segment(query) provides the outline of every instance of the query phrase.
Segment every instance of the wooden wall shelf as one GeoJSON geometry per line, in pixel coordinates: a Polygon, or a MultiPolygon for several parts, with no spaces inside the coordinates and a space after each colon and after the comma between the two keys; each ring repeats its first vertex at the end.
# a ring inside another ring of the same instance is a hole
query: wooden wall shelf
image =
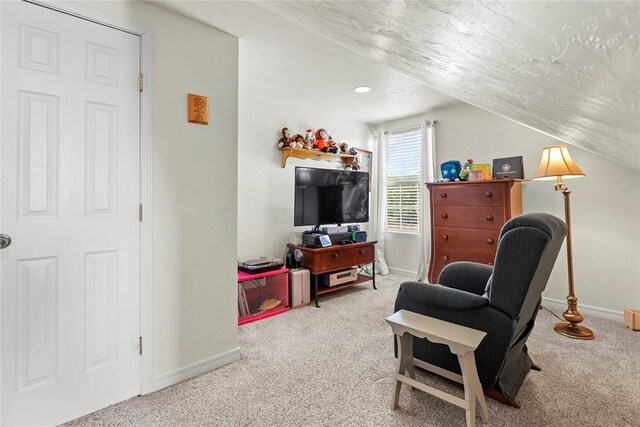
{"type": "Polygon", "coordinates": [[[341,162],[347,165],[352,164],[356,157],[348,154],[340,154],[326,153],[316,150],[311,150],[296,148],[284,148],[281,150],[282,154],[282,168],[286,168],[286,163],[289,157],[293,157],[303,159],[324,160],[326,161],[341,162]]]}

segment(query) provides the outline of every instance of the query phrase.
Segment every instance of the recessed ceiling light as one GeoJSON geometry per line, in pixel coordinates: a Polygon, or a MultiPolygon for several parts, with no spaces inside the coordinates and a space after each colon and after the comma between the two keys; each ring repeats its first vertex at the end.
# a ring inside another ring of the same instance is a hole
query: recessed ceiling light
{"type": "Polygon", "coordinates": [[[366,93],[371,91],[372,90],[371,87],[365,86],[358,86],[360,87],[356,87],[352,90],[357,93],[366,93]]]}

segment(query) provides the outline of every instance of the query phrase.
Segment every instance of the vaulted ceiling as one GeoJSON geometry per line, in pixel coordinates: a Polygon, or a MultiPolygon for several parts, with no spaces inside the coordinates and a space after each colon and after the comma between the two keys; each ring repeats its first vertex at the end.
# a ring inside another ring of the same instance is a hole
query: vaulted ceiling
{"type": "MultiPolygon", "coordinates": [[[[162,7],[240,37],[240,70],[241,102],[252,102],[257,98],[270,100],[276,111],[286,111],[290,105],[295,105],[296,112],[306,110],[309,118],[320,112],[325,116],[332,116],[338,119],[376,124],[460,103],[461,101],[441,93],[383,64],[361,55],[355,55],[349,50],[318,35],[295,23],[252,2],[240,1],[174,1],[152,2],[162,7]],[[370,86],[374,90],[365,94],[355,94],[352,88],[363,85],[370,86]],[[243,94],[251,94],[243,98],[243,94]]],[[[282,118],[285,124],[296,117],[282,118]]]]}
{"type": "MultiPolygon", "coordinates": [[[[296,42],[306,57],[296,60],[314,67],[335,59],[314,57],[314,48],[320,40],[331,41],[322,51],[325,55],[331,52],[342,62],[350,77],[367,76],[367,69],[392,70],[400,77],[394,78],[395,86],[412,87],[407,93],[414,95],[410,109],[401,110],[398,96],[377,98],[377,103],[397,103],[394,115],[417,113],[416,108],[433,106],[452,97],[500,115],[635,169],[640,169],[640,2],[554,2],[436,1],[311,1],[211,2],[165,1],[163,7],[212,25],[243,38],[289,40],[288,46],[273,42],[273,49],[294,49],[296,42]],[[421,97],[425,98],[425,104],[416,101],[421,97]]],[[[390,78],[387,72],[377,71],[373,75],[385,76],[378,83],[390,78]]],[[[334,65],[326,71],[340,74],[341,68],[334,65]]],[[[338,84],[342,77],[332,75],[331,84],[338,84]]],[[[381,121],[384,109],[380,112],[372,122],[381,121]]],[[[396,87],[395,95],[404,93],[396,87]]],[[[282,81],[291,83],[290,76],[282,81]]]]}
{"type": "Polygon", "coordinates": [[[640,164],[640,2],[582,2],[404,1],[382,2],[356,1],[297,1],[293,2],[265,2],[260,5],[305,27],[357,53],[386,64],[402,73],[444,93],[637,169],[640,164]]]}

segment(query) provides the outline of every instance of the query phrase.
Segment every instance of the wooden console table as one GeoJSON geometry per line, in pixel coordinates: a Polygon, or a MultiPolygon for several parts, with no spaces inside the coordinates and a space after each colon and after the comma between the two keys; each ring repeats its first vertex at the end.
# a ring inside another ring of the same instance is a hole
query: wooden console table
{"type": "Polygon", "coordinates": [[[374,289],[377,289],[375,285],[375,245],[377,241],[366,242],[341,245],[333,245],[323,248],[312,248],[300,245],[287,245],[291,249],[300,249],[304,254],[301,263],[302,267],[306,268],[310,271],[313,283],[313,287],[312,291],[316,307],[320,307],[318,303],[318,296],[327,293],[343,289],[349,287],[371,280],[374,289]],[[351,267],[364,265],[367,264],[372,264],[372,272],[371,276],[359,274],[357,280],[344,284],[326,288],[318,289],[318,275],[343,270],[351,267]]]}

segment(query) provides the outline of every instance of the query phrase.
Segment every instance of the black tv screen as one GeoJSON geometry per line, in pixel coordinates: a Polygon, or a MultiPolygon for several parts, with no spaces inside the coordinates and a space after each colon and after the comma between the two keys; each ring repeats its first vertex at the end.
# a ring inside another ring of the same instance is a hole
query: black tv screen
{"type": "Polygon", "coordinates": [[[295,197],[294,226],[332,224],[363,223],[369,221],[369,173],[367,172],[295,167],[295,197]]]}

